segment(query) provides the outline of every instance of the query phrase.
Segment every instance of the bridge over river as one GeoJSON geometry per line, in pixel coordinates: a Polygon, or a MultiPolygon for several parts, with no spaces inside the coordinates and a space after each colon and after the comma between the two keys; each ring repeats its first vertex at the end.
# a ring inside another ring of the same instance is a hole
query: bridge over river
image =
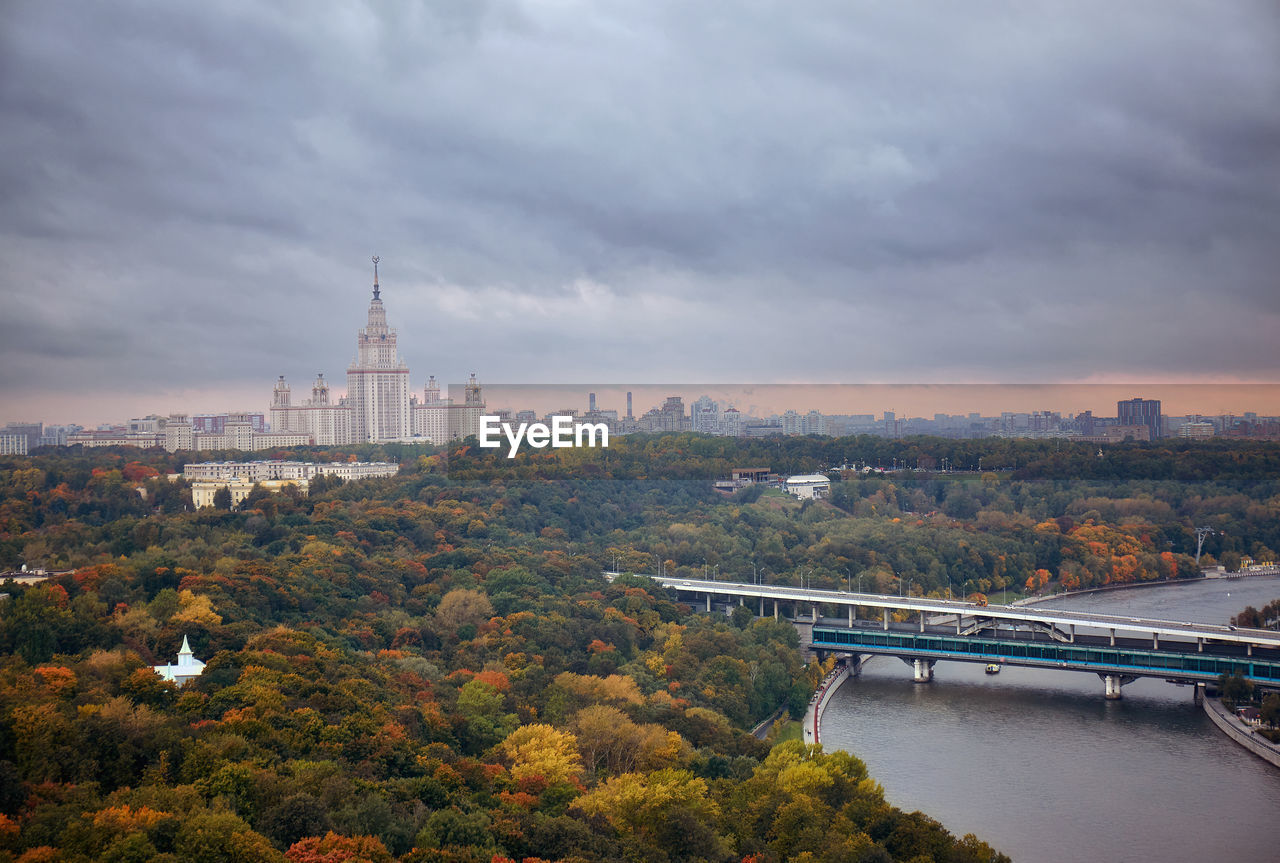
{"type": "Polygon", "coordinates": [[[1181,684],[1215,683],[1221,674],[1238,675],[1262,687],[1280,688],[1280,632],[1239,627],[1010,605],[983,605],[962,601],[656,576],[652,579],[711,612],[714,606],[748,605],[760,614],[793,620],[801,633],[802,645],[821,656],[832,653],[850,656],[856,668],[869,655],[895,655],[912,665],[916,681],[930,681],[936,661],[943,660],[1095,672],[1103,679],[1106,698],[1120,699],[1121,686],[1139,677],[1154,677],[1181,684]],[[915,620],[893,621],[894,612],[911,617],[915,620]]]}

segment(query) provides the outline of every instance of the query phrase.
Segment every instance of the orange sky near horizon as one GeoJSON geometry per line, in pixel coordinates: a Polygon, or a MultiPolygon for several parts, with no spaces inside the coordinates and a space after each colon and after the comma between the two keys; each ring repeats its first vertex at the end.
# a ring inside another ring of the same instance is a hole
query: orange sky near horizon
{"type": "Polygon", "coordinates": [[[484,385],[485,399],[490,408],[532,409],[541,413],[568,408],[586,409],[589,392],[595,392],[600,409],[615,409],[624,415],[626,391],[633,391],[633,410],[637,416],[662,403],[668,395],[683,396],[686,406],[702,395],[761,417],[791,409],[803,413],[815,409],[827,414],[872,414],[878,418],[886,411],[894,411],[898,417],[933,417],[934,413],[998,415],[1002,412],[1058,411],[1065,416],[1091,409],[1096,416],[1115,416],[1117,401],[1137,397],[1161,400],[1164,415],[1202,414],[1207,416],[1253,412],[1266,416],[1280,415],[1280,385],[1249,383],[1093,383],[1085,384],[685,384],[656,385],[484,385]]]}
{"type": "MultiPolygon", "coordinates": [[[[489,408],[532,409],[541,414],[564,409],[586,410],[589,392],[596,392],[599,406],[625,414],[625,393],[632,390],[635,415],[660,405],[668,395],[681,395],[687,406],[702,394],[760,417],[792,409],[802,413],[815,409],[827,414],[873,414],[878,420],[885,411],[895,411],[899,418],[916,417],[932,418],[935,413],[997,415],[1001,412],[1056,411],[1066,415],[1090,409],[1098,416],[1114,416],[1116,401],[1137,396],[1161,400],[1165,415],[1200,414],[1210,416],[1255,412],[1263,416],[1280,416],[1280,384],[1225,382],[1221,383],[913,384],[622,384],[500,384],[481,381],[489,408]]],[[[70,400],[64,395],[7,400],[0,421],[42,421],[47,424],[78,423],[90,428],[149,414],[247,412],[268,413],[271,394],[269,386],[231,386],[214,390],[187,390],[152,393],[97,393],[91,397],[70,400]]],[[[456,381],[452,386],[460,396],[462,384],[456,381]]]]}

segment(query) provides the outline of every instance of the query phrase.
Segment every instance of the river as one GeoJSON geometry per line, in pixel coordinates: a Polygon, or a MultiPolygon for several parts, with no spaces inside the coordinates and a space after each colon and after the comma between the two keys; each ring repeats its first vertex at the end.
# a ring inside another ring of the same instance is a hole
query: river
{"type": "MultiPolygon", "coordinates": [[[[938,662],[933,683],[913,684],[909,667],[897,658],[877,657],[838,690],[823,716],[821,732],[824,748],[846,750],[862,758],[892,804],[934,816],[957,835],[973,832],[1020,863],[1078,863],[1082,861],[1273,861],[1280,858],[1280,842],[1273,830],[1280,814],[1280,771],[1228,740],[1193,703],[1192,688],[1144,678],[1124,686],[1121,701],[1105,701],[1102,680],[1090,673],[1006,667],[1000,674],[988,676],[980,664],[938,662]]],[[[1256,577],[1124,590],[1056,599],[1044,604],[1058,608],[1222,624],[1249,604],[1258,607],[1280,597],[1280,577],[1256,577]]]]}

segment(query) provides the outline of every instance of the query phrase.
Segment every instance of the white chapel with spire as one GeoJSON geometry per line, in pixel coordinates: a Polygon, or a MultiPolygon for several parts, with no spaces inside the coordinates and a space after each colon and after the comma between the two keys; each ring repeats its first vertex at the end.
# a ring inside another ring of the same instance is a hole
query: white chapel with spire
{"type": "Polygon", "coordinates": [[[164,679],[173,682],[180,686],[200,675],[205,667],[205,663],[195,658],[189,644],[187,637],[184,633],[183,641],[177,657],[177,664],[154,665],[152,669],[164,679]]]}

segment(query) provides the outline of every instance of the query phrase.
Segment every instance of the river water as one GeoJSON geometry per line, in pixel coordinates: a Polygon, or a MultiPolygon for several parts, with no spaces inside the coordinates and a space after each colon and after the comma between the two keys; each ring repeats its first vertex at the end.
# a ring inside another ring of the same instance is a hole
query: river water
{"type": "MultiPolygon", "coordinates": [[[[958,836],[972,832],[1021,863],[1078,863],[1082,861],[1268,861],[1280,860],[1280,845],[1275,830],[1280,817],[1280,770],[1247,752],[1217,730],[1194,702],[1191,688],[1143,678],[1124,686],[1121,701],[1105,701],[1102,680],[1090,673],[1006,667],[1000,674],[988,676],[980,664],[938,662],[932,684],[913,684],[909,667],[897,658],[877,657],[838,690],[824,714],[820,731],[825,749],[844,749],[863,759],[893,805],[930,814],[958,836]]],[[[1048,607],[1221,624],[1248,605],[1259,607],[1280,597],[1280,577],[1256,577],[1124,590],[1052,600],[1048,607]]]]}

